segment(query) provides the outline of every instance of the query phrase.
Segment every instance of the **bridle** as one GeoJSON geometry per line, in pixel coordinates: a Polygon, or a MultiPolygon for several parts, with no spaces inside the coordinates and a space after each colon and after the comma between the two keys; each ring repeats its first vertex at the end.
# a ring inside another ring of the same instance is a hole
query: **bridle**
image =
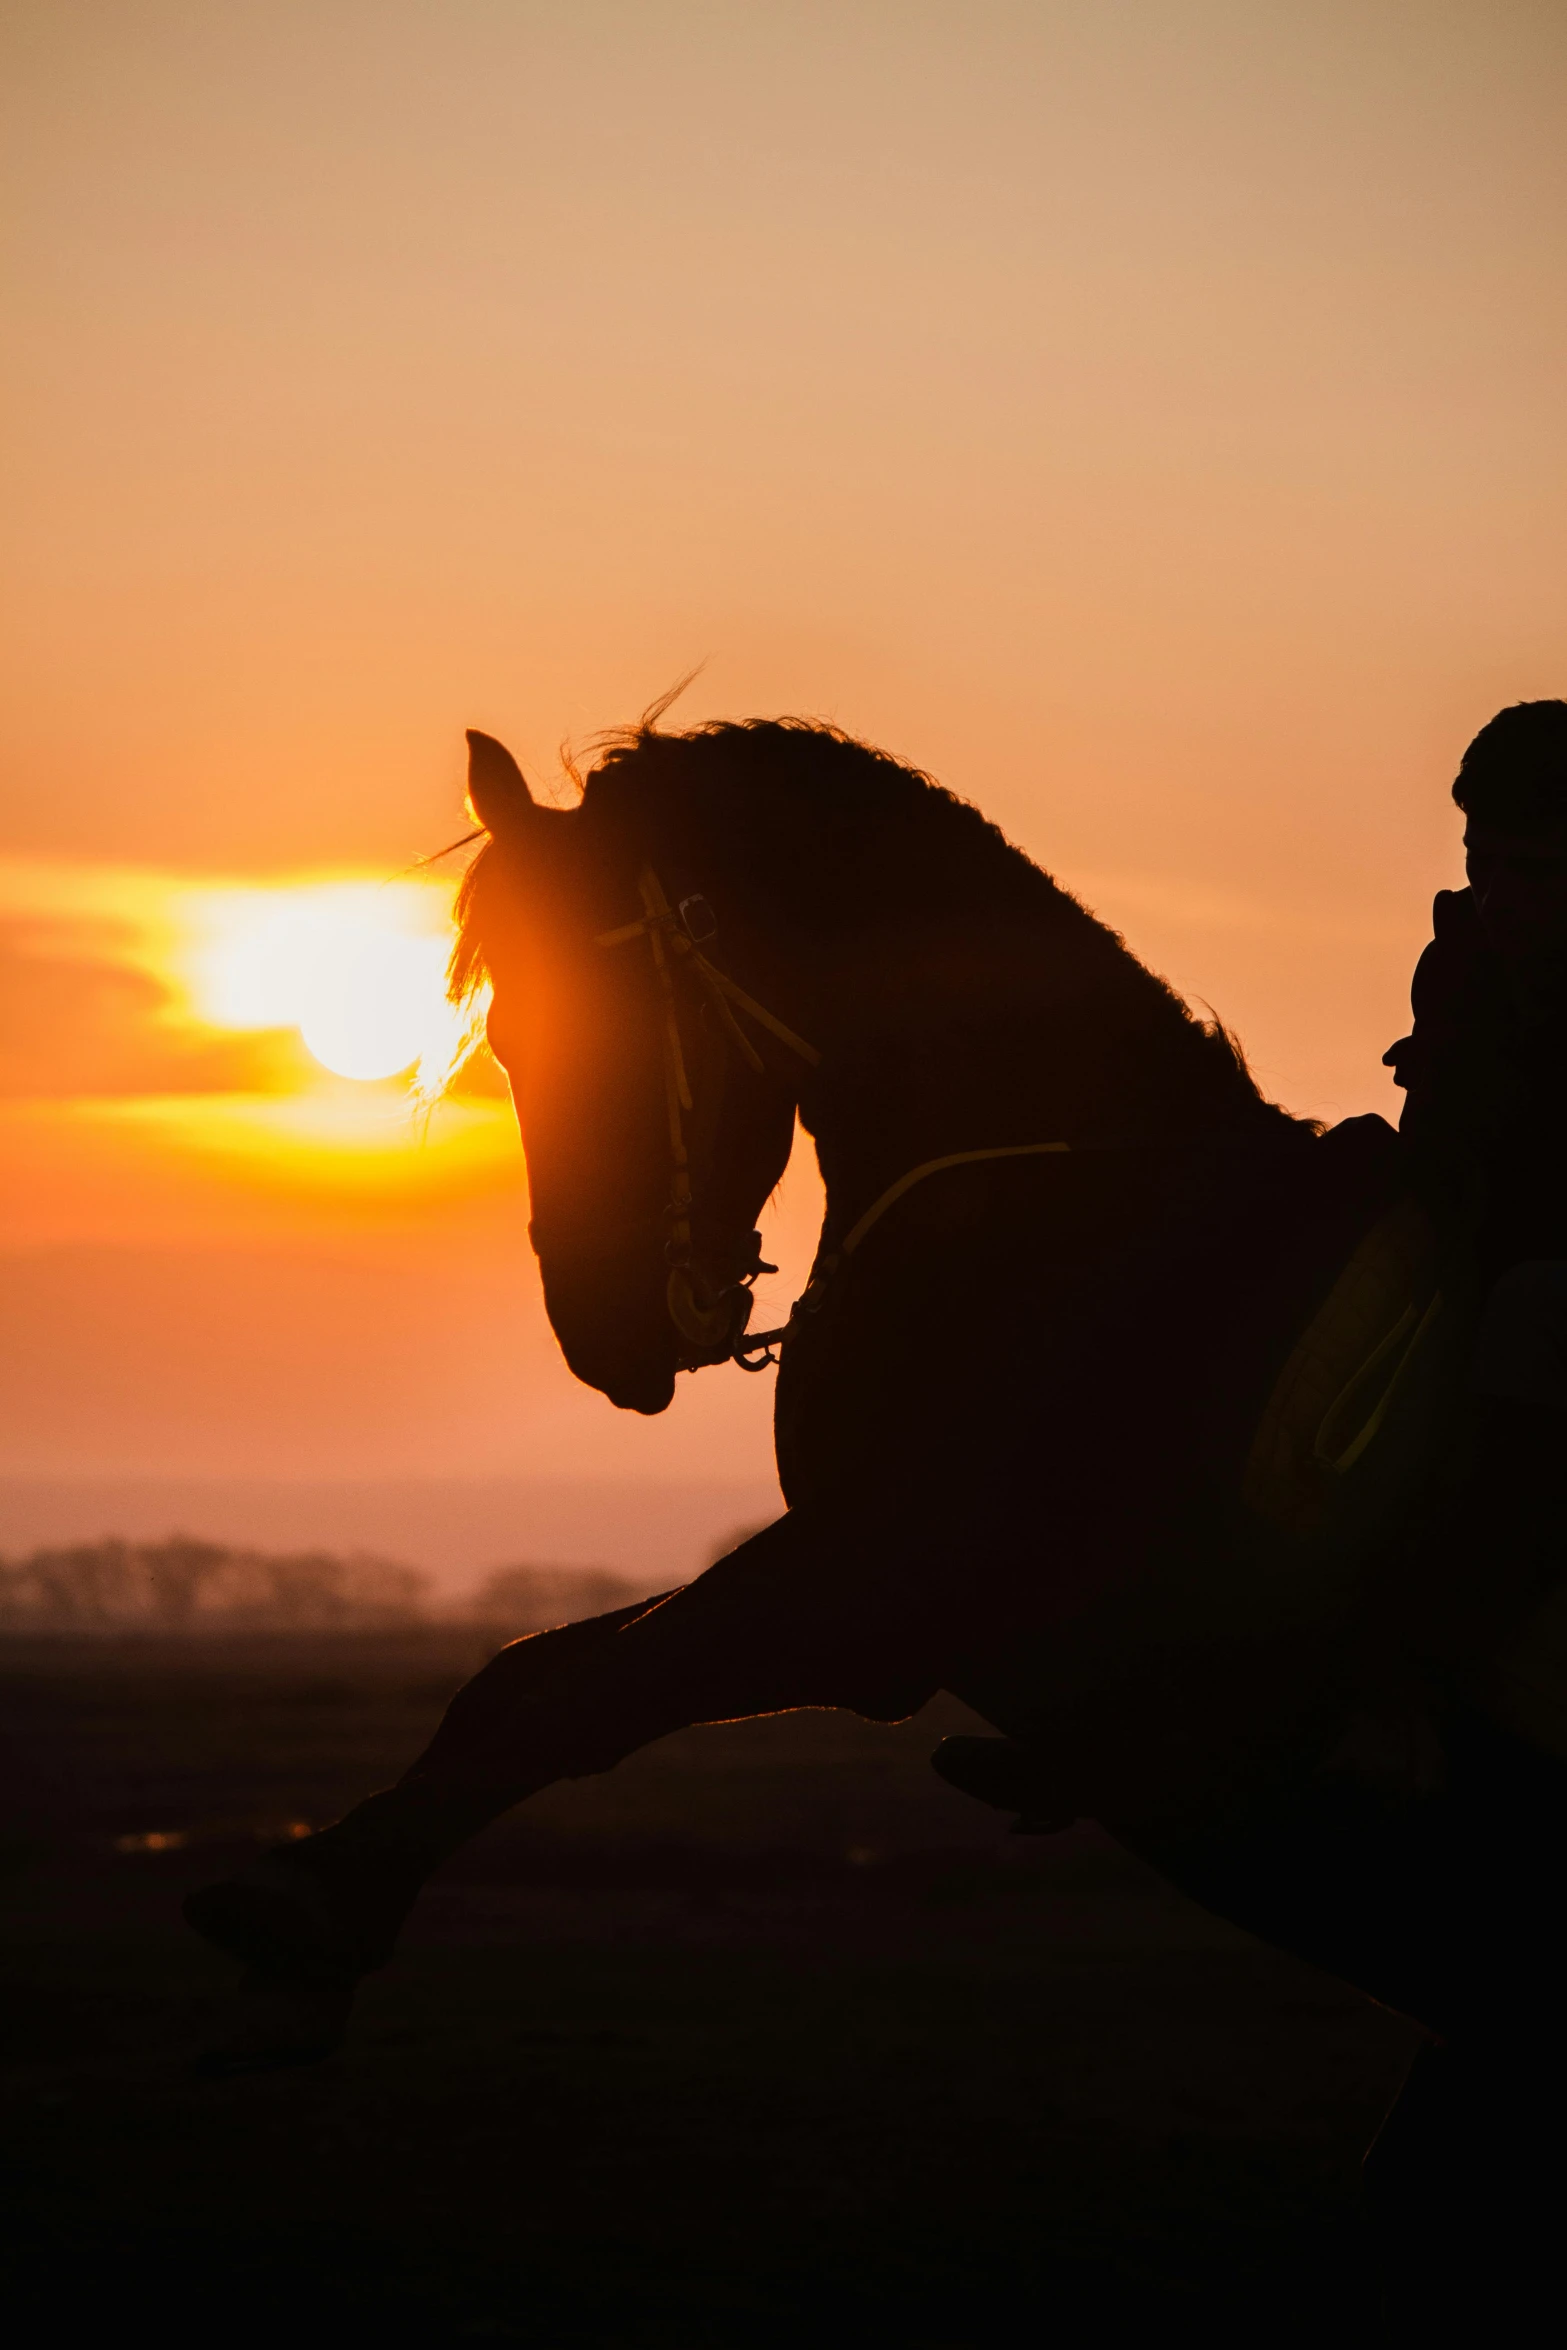
{"type": "Polygon", "coordinates": [[[688,971],[703,989],[726,1042],[757,1075],[766,1065],[736,1015],[742,1015],[773,1034],[809,1067],[820,1065],[821,1053],[713,964],[702,948],[717,935],[717,921],[706,898],[691,893],[672,906],[657,874],[649,865],[639,874],[638,887],[645,911],[641,919],[597,935],[594,944],[608,950],[646,937],[661,995],[664,1074],[670,1163],[670,1194],[665,1213],[666,1300],[671,1320],[690,1357],[683,1368],[729,1358],[752,1370],[766,1364],[746,1362],[740,1343],[750,1308],[751,1285],[761,1273],[777,1270],[761,1261],[759,1236],[752,1235],[753,1259],[737,1277],[715,1293],[701,1280],[694,1261],[692,1230],[693,1199],[684,1119],[695,1107],[682,1039],[675,973],[688,971]]]}
{"type": "MultiPolygon", "coordinates": [[[[864,1213],[834,1253],[819,1253],[805,1291],[781,1328],[744,1337],[755,1279],[777,1269],[761,1261],[759,1233],[749,1234],[750,1252],[735,1248],[715,1290],[698,1270],[693,1241],[693,1198],[685,1121],[695,1107],[682,1038],[676,974],[687,971],[705,994],[724,1043],[758,1076],[767,1066],[740,1021],[765,1029],[811,1070],[822,1062],[819,1051],[713,964],[703,949],[717,934],[717,920],[705,896],[691,892],[672,906],[656,871],[647,864],[637,877],[643,912],[639,919],[596,935],[595,944],[609,951],[644,937],[648,942],[661,999],[670,1186],[665,1215],[666,1304],[681,1347],[680,1366],[693,1369],[728,1359],[752,1372],[778,1360],[774,1350],[821,1304],[827,1283],[889,1207],[915,1185],[943,1169],[989,1160],[1065,1153],[1080,1146],[1060,1141],[973,1149],[926,1162],[903,1175],[864,1213]]],[[[480,827],[494,837],[547,814],[535,809],[524,778],[504,745],[475,730],[469,730],[469,796],[480,827]]]]}
{"type": "Polygon", "coordinates": [[[666,1218],[667,1306],[675,1330],[691,1354],[683,1368],[729,1359],[748,1372],[760,1372],[780,1360],[776,1351],[821,1305],[834,1275],[891,1206],[925,1178],[951,1168],[1007,1158],[1068,1154],[1076,1147],[1065,1141],[985,1147],[947,1154],[911,1168],[884,1191],[858,1219],[835,1251],[817,1258],[807,1285],[783,1326],[746,1336],[752,1286],[758,1275],[778,1269],[761,1261],[759,1235],[753,1235],[754,1261],[715,1294],[701,1282],[694,1263],[691,1221],[693,1202],[684,1119],[695,1107],[682,1040],[675,976],[687,970],[704,989],[726,1041],[758,1075],[766,1065],[737,1019],[737,1012],[773,1034],[809,1067],[820,1066],[820,1052],[714,965],[702,949],[717,935],[717,919],[706,897],[693,893],[671,905],[656,871],[645,866],[637,881],[645,912],[640,919],[595,936],[596,946],[610,950],[644,937],[648,941],[661,995],[663,1052],[671,1179],[666,1218]]]}
{"type": "Polygon", "coordinates": [[[644,914],[640,919],[595,936],[595,945],[609,950],[646,937],[660,986],[671,1181],[666,1217],[667,1307],[683,1346],[682,1367],[692,1369],[727,1360],[752,1373],[778,1363],[780,1348],[819,1312],[837,1275],[890,1208],[924,1180],[950,1169],[1017,1158],[1138,1151],[1170,1145],[1136,1140],[1083,1139],[995,1145],[952,1152],[920,1163],[897,1178],[864,1211],[836,1247],[819,1254],[786,1322],[775,1329],[746,1333],[752,1286],[759,1275],[778,1270],[760,1258],[760,1235],[752,1233],[753,1258],[716,1292],[703,1283],[695,1265],[691,1222],[693,1202],[684,1120],[695,1107],[681,1035],[675,973],[688,970],[703,988],[727,1042],[758,1075],[766,1066],[736,1014],[767,1030],[812,1069],[821,1064],[820,1052],[714,965],[702,949],[717,935],[717,919],[706,897],[694,892],[672,906],[655,871],[649,865],[638,876],[644,914]]]}

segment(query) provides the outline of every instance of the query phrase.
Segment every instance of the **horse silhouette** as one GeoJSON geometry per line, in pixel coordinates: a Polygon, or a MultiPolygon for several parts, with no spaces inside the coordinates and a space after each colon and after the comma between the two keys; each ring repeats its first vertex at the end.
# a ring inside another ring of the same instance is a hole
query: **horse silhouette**
{"type": "Polygon", "coordinates": [[[465,879],[453,987],[492,986],[489,1038],[514,1090],[548,1317],[574,1373],[628,1411],[662,1412],[682,1371],[780,1358],[775,1422],[786,1513],[685,1588],[509,1645],[457,1695],[426,1754],[337,1825],[190,1899],[191,1923],[251,1967],[249,2021],[222,2062],[263,2063],[318,2055],[340,2035],[355,1979],[384,1961],[424,1877],[488,1820],[559,1778],[598,1772],[677,1727],[813,1706],[902,1719],[943,1688],[966,1700],[999,1735],[948,1743],[937,1768],[1036,1827],[1095,1816],[1201,1898],[1444,2030],[1460,1992],[1431,1954],[1431,1917],[1388,1864],[1387,1774],[1419,1777],[1420,1737],[1406,1738],[1411,1563],[1453,1484],[1464,1272],[1406,1189],[1396,1137],[1376,1118],[1324,1132],[1264,1101],[1223,1026],[1201,1021],[1106,928],[974,810],[913,769],[826,726],[764,721],[665,733],[653,721],[609,742],[572,810],[539,806],[501,744],[470,735],[470,800],[488,839],[465,879]],[[799,1117],[826,1178],[826,1217],[811,1283],[783,1333],[748,1334],[759,1212],[783,1172],[799,1117]]]}

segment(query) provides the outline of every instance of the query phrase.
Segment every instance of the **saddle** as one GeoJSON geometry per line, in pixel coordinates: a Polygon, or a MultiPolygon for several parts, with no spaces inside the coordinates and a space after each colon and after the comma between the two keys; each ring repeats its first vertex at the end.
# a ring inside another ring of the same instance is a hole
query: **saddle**
{"type": "Polygon", "coordinates": [[[1239,1481],[1240,1540],[1262,1572],[1327,1576],[1335,1586],[1393,1534],[1433,1475],[1457,1404],[1474,1329],[1477,1285],[1466,1261],[1445,1242],[1426,1207],[1405,1194],[1365,1232],[1297,1339],[1263,1406],[1239,1481]]]}
{"type": "MultiPolygon", "coordinates": [[[[1303,1663],[1322,1633],[1353,1622],[1390,1557],[1403,1553],[1402,1584],[1454,1460],[1479,1288],[1462,1252],[1451,1247],[1420,1200],[1405,1192],[1383,1208],[1354,1244],[1303,1323],[1261,1403],[1229,1494],[1212,1522],[1197,1581],[1184,1587],[1193,1641],[1240,1639],[1242,1653],[1288,1658],[1300,1638],[1303,1663]]],[[[931,1759],[939,1775],[961,1791],[1018,1816],[1017,1833],[1049,1833],[1069,1823],[1073,1808],[1060,1782],[1061,1759],[1026,1740],[966,1737],[946,1740],[931,1759]]],[[[1567,1665],[1567,1611],[1564,1607],[1561,1646],[1567,1665]]]]}

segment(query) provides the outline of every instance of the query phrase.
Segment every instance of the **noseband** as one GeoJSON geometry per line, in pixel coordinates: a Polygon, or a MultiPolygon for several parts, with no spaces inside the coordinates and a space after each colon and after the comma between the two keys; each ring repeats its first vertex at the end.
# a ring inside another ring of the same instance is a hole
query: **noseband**
{"type": "Polygon", "coordinates": [[[607,950],[646,937],[663,1001],[663,1053],[671,1176],[665,1255],[669,1270],[665,1294],[670,1317],[689,1357],[683,1367],[729,1358],[744,1362],[740,1342],[750,1310],[750,1288],[759,1273],[776,1269],[761,1262],[758,1237],[753,1234],[754,1262],[716,1295],[701,1281],[694,1264],[691,1219],[693,1203],[684,1119],[695,1108],[681,1035],[676,973],[688,971],[703,989],[727,1045],[758,1075],[765,1066],[737,1014],[768,1030],[811,1068],[820,1065],[820,1053],[713,964],[701,949],[717,933],[717,922],[705,898],[691,894],[672,907],[656,873],[646,866],[638,878],[644,913],[642,919],[598,935],[594,943],[607,950]]]}

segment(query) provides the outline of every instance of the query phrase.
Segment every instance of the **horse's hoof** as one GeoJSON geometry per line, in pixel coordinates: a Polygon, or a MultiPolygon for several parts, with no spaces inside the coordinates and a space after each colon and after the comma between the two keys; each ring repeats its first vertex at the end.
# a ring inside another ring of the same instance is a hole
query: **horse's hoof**
{"type": "Polygon", "coordinates": [[[299,1979],[317,1975],[327,1981],[351,1980],[374,1962],[355,1946],[353,1935],[324,1881],[271,1853],[246,1868],[242,1874],[194,1889],[182,1903],[185,1921],[205,1939],[258,1972],[299,1979]]]}
{"type": "Polygon", "coordinates": [[[195,2059],[196,2076],[212,2080],[317,2063],[335,2053],[344,2041],[355,1987],[351,1979],[327,1980],[255,1970],[246,1975],[240,1986],[240,2008],[235,2028],[228,2038],[195,2059]]]}
{"type": "Polygon", "coordinates": [[[185,1921],[199,1934],[250,1968],[291,1977],[319,1976],[334,1980],[351,1979],[387,1964],[399,1930],[419,1888],[419,1873],[330,1830],[263,1854],[226,1879],[196,1889],[183,1902],[185,1921]]]}
{"type": "Polygon", "coordinates": [[[181,1905],[186,1922],[207,1941],[253,1968],[302,1976],[317,1970],[330,1975],[352,1971],[311,1907],[297,1900],[289,1890],[241,1879],[220,1882],[195,1889],[181,1905]]]}

